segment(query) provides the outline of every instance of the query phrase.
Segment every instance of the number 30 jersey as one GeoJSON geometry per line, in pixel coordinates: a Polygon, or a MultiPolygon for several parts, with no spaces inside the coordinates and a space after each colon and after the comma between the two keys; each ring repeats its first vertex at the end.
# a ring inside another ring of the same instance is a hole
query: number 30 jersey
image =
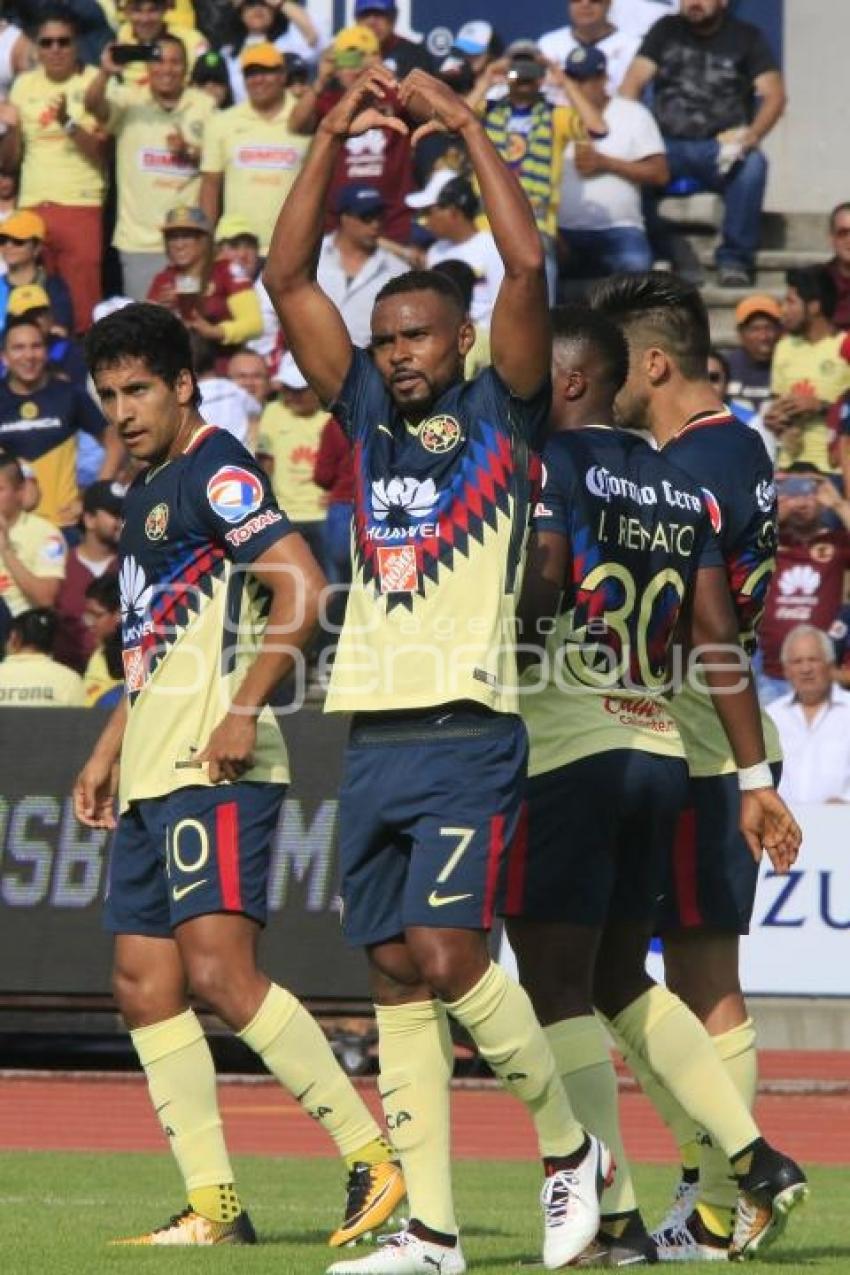
{"type": "Polygon", "coordinates": [[[553,435],[544,451],[544,485],[534,519],[534,530],[562,535],[569,543],[569,561],[563,586],[561,612],[546,639],[544,660],[524,673],[520,703],[530,736],[529,774],[536,775],[610,749],[637,749],[669,756],[684,756],[684,749],[664,695],[670,686],[669,653],[683,604],[697,568],[724,565],[698,488],[689,478],[637,436],[603,426],[593,426],[553,435]]]}
{"type": "MultiPolygon", "coordinates": [[[[725,410],[696,416],[663,447],[663,455],[700,485],[721,548],[731,595],[738,619],[741,647],[752,657],[770,583],[775,567],[776,525],[776,495],[772,466],[758,433],[725,410]]],[[[688,683],[671,707],[685,746],[691,776],[706,777],[733,772],[736,768],[727,739],[707,692],[688,683]]],[[[769,714],[761,713],[768,761],[779,762],[782,755],[777,730],[769,714]]]]}

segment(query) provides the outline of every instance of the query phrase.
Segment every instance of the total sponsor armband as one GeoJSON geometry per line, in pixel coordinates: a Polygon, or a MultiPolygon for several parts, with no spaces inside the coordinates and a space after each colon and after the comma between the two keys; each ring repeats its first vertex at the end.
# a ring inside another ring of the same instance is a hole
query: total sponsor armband
{"type": "Polygon", "coordinates": [[[737,770],[739,790],[743,792],[766,788],[774,788],[774,782],[770,767],[766,760],[755,765],[737,770]]]}

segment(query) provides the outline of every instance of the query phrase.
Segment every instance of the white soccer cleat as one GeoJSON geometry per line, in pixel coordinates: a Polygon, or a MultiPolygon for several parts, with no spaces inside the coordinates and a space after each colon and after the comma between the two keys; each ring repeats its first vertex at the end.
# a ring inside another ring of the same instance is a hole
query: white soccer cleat
{"type": "Polygon", "coordinates": [[[449,1247],[421,1239],[406,1230],[386,1237],[379,1237],[378,1243],[380,1247],[370,1254],[357,1259],[338,1261],[327,1268],[327,1275],[464,1275],[466,1264],[459,1246],[449,1247]]]}
{"type": "Polygon", "coordinates": [[[669,1229],[664,1230],[658,1229],[652,1233],[652,1239],[656,1242],[659,1262],[688,1262],[727,1261],[729,1257],[730,1239],[714,1235],[704,1224],[698,1212],[694,1210],[691,1215],[669,1229]]]}
{"type": "Polygon", "coordinates": [[[653,1235],[656,1239],[661,1232],[671,1232],[680,1228],[691,1215],[694,1210],[699,1197],[700,1186],[698,1179],[691,1181],[681,1177],[677,1185],[674,1197],[668,1209],[667,1213],[654,1229],[653,1235]]]}
{"type": "Polygon", "coordinates": [[[600,1200],[603,1190],[613,1182],[615,1165],[609,1149],[593,1135],[587,1134],[590,1145],[582,1161],[574,1168],[560,1170],[546,1179],[541,1192],[541,1203],[544,1215],[543,1265],[550,1270],[562,1268],[578,1257],[597,1234],[600,1221],[600,1200]]]}

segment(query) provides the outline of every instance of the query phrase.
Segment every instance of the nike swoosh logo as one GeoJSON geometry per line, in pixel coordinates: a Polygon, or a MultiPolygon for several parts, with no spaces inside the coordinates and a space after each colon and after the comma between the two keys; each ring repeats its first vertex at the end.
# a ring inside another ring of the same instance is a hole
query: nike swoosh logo
{"type": "Polygon", "coordinates": [[[167,1100],[166,1102],[155,1108],[155,1114],[159,1115],[158,1114],[171,1104],[171,1100],[167,1100]]]}
{"type": "Polygon", "coordinates": [[[194,890],[205,884],[208,879],[205,878],[181,887],[174,887],[172,890],[172,897],[175,902],[180,900],[194,890]]]}
{"type": "Polygon", "coordinates": [[[295,1096],[295,1100],[300,1103],[302,1102],[314,1086],[315,1082],[312,1082],[303,1092],[295,1096]]]}
{"type": "Polygon", "coordinates": [[[388,1091],[384,1092],[379,1091],[379,1098],[384,1101],[400,1090],[409,1087],[409,1081],[404,1084],[396,1087],[388,1091]]]}
{"type": "Polygon", "coordinates": [[[433,890],[428,897],[428,902],[431,907],[437,908],[468,899],[473,897],[472,893],[467,893],[455,895],[440,896],[433,890]]]}

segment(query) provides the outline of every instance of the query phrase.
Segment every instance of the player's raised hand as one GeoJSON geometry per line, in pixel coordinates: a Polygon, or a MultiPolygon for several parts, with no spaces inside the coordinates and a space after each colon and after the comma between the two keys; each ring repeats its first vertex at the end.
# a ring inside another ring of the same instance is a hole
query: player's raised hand
{"type": "Polygon", "coordinates": [[[74,811],[79,822],[91,828],[113,829],[117,826],[114,801],[117,791],[118,781],[118,765],[100,758],[96,753],[91,756],[75,781],[73,792],[74,811]]]}
{"type": "Polygon", "coordinates": [[[341,99],[324,118],[318,129],[339,139],[358,135],[376,127],[389,128],[406,135],[409,131],[404,121],[397,116],[387,112],[394,102],[397,81],[390,71],[381,64],[367,68],[341,99]]]}
{"type": "Polygon", "coordinates": [[[445,84],[421,69],[414,69],[405,78],[399,87],[399,99],[406,113],[418,120],[423,121],[414,133],[411,140],[414,145],[423,137],[431,133],[441,131],[457,133],[471,120],[476,118],[473,111],[466,101],[445,84]]]}
{"type": "Polygon", "coordinates": [[[256,716],[251,712],[237,709],[227,714],[213,731],[205,748],[193,758],[196,765],[208,765],[210,782],[219,783],[224,781],[237,782],[253,766],[256,741],[256,716]]]}
{"type": "Polygon", "coordinates": [[[774,871],[781,874],[787,873],[796,861],[802,839],[802,832],[794,817],[780,796],[771,788],[761,788],[742,792],[741,797],[740,829],[756,861],[761,862],[762,854],[766,850],[774,871]]]}

